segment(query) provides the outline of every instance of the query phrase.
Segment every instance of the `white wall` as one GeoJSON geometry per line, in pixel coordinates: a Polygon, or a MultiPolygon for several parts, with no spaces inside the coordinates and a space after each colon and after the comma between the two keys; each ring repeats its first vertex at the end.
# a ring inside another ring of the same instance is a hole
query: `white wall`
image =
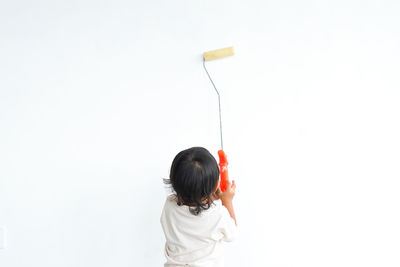
{"type": "Polygon", "coordinates": [[[158,221],[166,192],[160,178],[167,177],[171,161],[178,151],[193,146],[205,146],[216,155],[219,143],[217,98],[201,65],[201,52],[233,45],[237,53],[234,57],[208,63],[209,70],[222,94],[225,146],[230,162],[230,172],[238,184],[235,206],[241,233],[239,240],[227,247],[228,267],[247,266],[399,266],[400,236],[399,189],[400,167],[400,92],[400,33],[400,3],[395,1],[261,1],[169,0],[165,1],[1,1],[0,6],[0,225],[5,226],[8,234],[8,248],[0,251],[0,267],[162,266],[164,238],[158,221]]]}

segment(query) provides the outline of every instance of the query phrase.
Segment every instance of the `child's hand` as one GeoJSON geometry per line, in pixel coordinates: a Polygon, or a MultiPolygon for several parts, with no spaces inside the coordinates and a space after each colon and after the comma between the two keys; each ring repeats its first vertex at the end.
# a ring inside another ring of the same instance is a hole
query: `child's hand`
{"type": "Polygon", "coordinates": [[[225,192],[222,192],[219,188],[218,191],[218,195],[222,202],[222,203],[231,202],[232,202],[233,199],[235,194],[236,184],[234,180],[233,179],[232,184],[228,179],[227,188],[225,192]]]}

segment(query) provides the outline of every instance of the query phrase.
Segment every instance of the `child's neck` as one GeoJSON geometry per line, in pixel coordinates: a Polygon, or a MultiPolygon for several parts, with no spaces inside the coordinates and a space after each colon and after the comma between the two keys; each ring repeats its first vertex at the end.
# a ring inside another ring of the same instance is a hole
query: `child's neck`
{"type": "MultiPolygon", "coordinates": [[[[219,199],[219,198],[218,194],[214,193],[215,194],[211,194],[209,198],[210,199],[210,203],[211,205],[214,201],[219,199]]],[[[189,203],[182,201],[182,204],[187,206],[194,207],[192,206],[197,206],[197,204],[195,203],[189,203]]],[[[207,199],[203,199],[202,204],[206,204],[208,203],[207,199]]]]}

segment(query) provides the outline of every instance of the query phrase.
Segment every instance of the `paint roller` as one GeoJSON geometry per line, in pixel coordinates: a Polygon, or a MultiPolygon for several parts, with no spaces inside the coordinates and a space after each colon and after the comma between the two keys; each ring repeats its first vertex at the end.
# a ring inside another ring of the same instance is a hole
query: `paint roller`
{"type": "Polygon", "coordinates": [[[223,193],[227,188],[227,184],[229,180],[228,173],[228,167],[227,169],[228,164],[227,157],[223,149],[222,126],[221,108],[220,95],[213,81],[206,68],[205,63],[207,61],[218,59],[234,55],[233,47],[228,47],[220,49],[205,52],[203,54],[203,66],[218,96],[219,113],[220,129],[220,138],[221,148],[218,152],[219,159],[220,175],[221,175],[220,188],[223,193]]]}

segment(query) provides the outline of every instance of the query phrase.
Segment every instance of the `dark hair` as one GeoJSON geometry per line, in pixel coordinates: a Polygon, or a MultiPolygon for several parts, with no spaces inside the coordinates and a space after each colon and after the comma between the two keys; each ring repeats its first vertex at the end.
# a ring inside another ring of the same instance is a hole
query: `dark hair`
{"type": "Polygon", "coordinates": [[[173,160],[170,172],[170,179],[164,182],[171,185],[176,194],[178,205],[188,205],[191,213],[197,216],[202,210],[206,210],[210,208],[213,201],[211,198],[215,192],[219,177],[219,169],[216,160],[208,150],[202,147],[192,147],[178,153],[173,160]]]}

